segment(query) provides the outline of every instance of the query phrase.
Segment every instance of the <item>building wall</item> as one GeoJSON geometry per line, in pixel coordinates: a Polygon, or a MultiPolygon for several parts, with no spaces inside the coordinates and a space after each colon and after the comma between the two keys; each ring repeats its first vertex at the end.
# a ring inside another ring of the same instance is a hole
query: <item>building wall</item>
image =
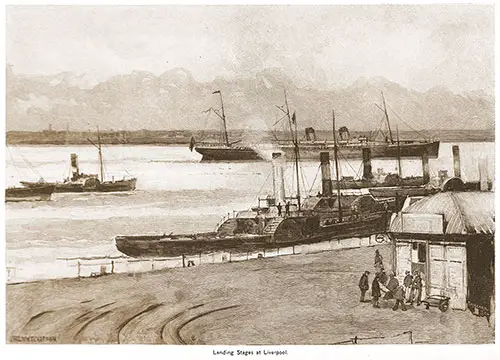
{"type": "Polygon", "coordinates": [[[467,286],[467,272],[466,251],[464,243],[446,243],[437,241],[417,239],[400,239],[395,241],[395,263],[396,275],[401,282],[404,278],[406,270],[413,272],[416,270],[421,271],[424,284],[423,292],[426,296],[431,295],[444,295],[450,297],[450,308],[466,310],[467,286]]]}

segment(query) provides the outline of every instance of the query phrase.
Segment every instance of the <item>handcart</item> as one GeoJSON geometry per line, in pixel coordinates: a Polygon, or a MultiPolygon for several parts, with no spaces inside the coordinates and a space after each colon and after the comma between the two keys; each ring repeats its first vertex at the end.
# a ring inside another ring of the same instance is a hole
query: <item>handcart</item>
{"type": "Polygon", "coordinates": [[[450,297],[449,297],[442,295],[430,295],[421,302],[425,305],[426,309],[428,309],[432,306],[433,307],[438,307],[440,311],[444,312],[448,310],[450,297]]]}

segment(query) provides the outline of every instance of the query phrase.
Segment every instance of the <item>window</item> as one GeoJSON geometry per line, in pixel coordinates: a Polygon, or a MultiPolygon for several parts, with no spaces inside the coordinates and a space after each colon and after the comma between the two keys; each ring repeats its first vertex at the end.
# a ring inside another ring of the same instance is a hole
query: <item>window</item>
{"type": "Polygon", "coordinates": [[[412,262],[417,263],[426,263],[426,244],[421,242],[413,242],[412,245],[412,252],[411,256],[412,262]]]}
{"type": "Polygon", "coordinates": [[[426,261],[426,244],[424,243],[419,243],[418,246],[418,262],[423,263],[427,262],[426,261]]]}

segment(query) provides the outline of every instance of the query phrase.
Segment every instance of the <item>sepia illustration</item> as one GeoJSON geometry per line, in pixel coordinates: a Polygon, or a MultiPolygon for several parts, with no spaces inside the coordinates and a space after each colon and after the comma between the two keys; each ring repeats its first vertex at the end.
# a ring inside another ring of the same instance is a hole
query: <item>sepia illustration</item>
{"type": "MultiPolygon", "coordinates": [[[[239,345],[267,346],[265,355],[287,355],[286,350],[269,348],[274,345],[458,344],[493,344],[495,340],[495,177],[494,6],[485,4],[376,5],[296,5],[6,6],[6,137],[5,160],[6,344],[120,344],[239,345]]],[[[234,355],[222,347],[211,355],[234,355]]]]}

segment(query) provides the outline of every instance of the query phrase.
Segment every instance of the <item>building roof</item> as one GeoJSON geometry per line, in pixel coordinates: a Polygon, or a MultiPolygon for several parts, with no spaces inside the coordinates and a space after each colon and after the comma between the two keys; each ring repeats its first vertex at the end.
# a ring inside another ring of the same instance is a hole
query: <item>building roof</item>
{"type": "MultiPolygon", "coordinates": [[[[422,214],[440,214],[444,215],[445,229],[445,234],[494,234],[495,230],[495,199],[494,192],[442,192],[431,196],[423,198],[404,209],[403,213],[422,214]]],[[[390,232],[402,232],[402,217],[400,212],[391,223],[390,228],[390,232]]]]}

